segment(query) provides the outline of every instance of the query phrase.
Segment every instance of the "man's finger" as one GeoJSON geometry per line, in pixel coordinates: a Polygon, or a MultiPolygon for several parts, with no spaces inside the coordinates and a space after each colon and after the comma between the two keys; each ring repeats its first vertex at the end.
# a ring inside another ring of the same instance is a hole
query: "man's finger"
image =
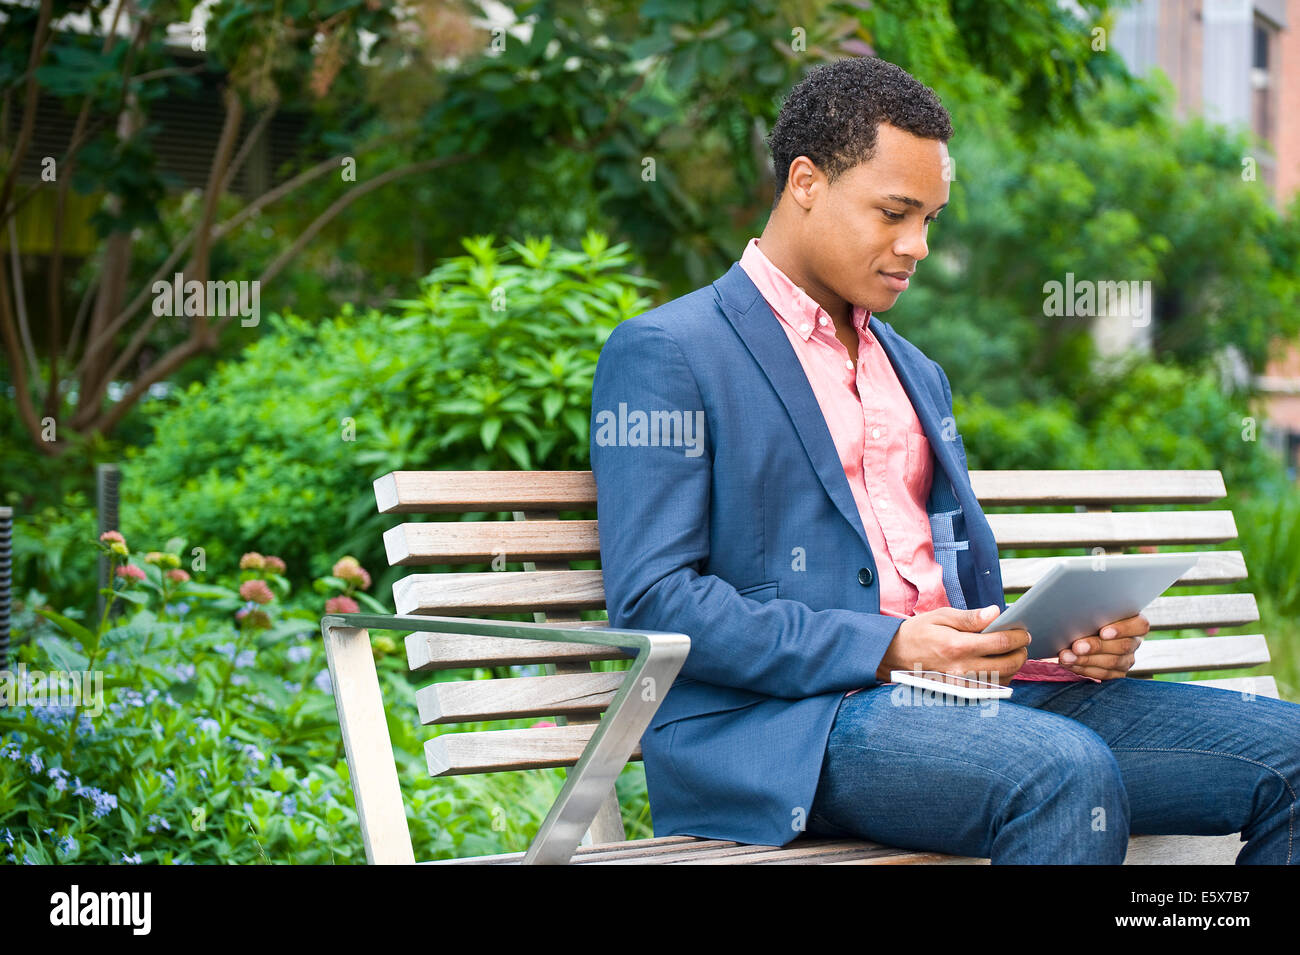
{"type": "Polygon", "coordinates": [[[1102,638],[1113,638],[1131,636],[1142,636],[1149,632],[1149,622],[1141,613],[1127,618],[1113,622],[1101,628],[1098,635],[1102,638]]]}
{"type": "Polygon", "coordinates": [[[1143,638],[1129,636],[1108,640],[1093,637],[1076,640],[1072,646],[1062,651],[1058,658],[1063,663],[1071,663],[1091,655],[1102,654],[1126,654],[1135,652],[1143,638]]]}
{"type": "Polygon", "coordinates": [[[1111,670],[1125,670],[1131,668],[1133,657],[1131,653],[1099,653],[1079,657],[1073,661],[1069,661],[1058,658],[1061,663],[1071,667],[1098,667],[1111,670]]]}

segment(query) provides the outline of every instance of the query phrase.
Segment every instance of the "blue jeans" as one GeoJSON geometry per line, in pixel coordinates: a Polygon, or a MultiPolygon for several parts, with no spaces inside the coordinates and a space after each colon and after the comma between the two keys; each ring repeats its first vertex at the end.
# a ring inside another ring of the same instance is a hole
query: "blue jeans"
{"type": "Polygon", "coordinates": [[[1215,688],[1123,677],[1099,683],[1012,681],[1013,695],[1007,700],[954,701],[895,683],[877,686],[842,699],[828,742],[818,787],[807,825],[809,835],[855,836],[887,845],[987,858],[994,864],[1120,864],[1124,859],[1130,834],[1243,834],[1237,864],[1300,864],[1297,842],[1297,792],[1300,788],[1300,704],[1215,688]]]}

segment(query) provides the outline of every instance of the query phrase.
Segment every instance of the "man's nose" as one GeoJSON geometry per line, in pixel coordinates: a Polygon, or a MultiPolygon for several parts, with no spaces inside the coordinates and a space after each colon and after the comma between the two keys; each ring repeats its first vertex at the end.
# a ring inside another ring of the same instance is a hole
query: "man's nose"
{"type": "Polygon", "coordinates": [[[896,255],[913,259],[918,261],[925,258],[928,254],[928,245],[926,239],[924,222],[917,227],[909,230],[900,237],[893,250],[896,255]]]}

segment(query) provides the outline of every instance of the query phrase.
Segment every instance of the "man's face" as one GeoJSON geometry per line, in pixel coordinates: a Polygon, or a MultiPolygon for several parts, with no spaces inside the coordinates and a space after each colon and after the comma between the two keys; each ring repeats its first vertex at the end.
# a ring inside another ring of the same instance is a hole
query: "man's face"
{"type": "MultiPolygon", "coordinates": [[[[815,173],[820,191],[808,207],[802,232],[803,260],[822,286],[848,302],[879,313],[893,306],[919,261],[928,255],[927,234],[929,224],[949,201],[948,151],[944,142],[922,138],[884,123],[879,124],[874,158],[851,169],[829,186],[820,170],[815,173]]],[[[815,168],[803,157],[795,162],[815,168]]]]}

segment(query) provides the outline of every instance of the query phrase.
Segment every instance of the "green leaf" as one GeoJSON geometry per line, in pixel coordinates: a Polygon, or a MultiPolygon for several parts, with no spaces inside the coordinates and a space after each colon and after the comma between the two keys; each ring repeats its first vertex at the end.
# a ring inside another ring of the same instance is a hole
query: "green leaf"
{"type": "Polygon", "coordinates": [[[63,615],[51,610],[37,608],[35,612],[49,619],[56,624],[70,636],[79,641],[83,648],[89,648],[97,645],[97,640],[94,634],[85,626],[63,615]]]}
{"type": "Polygon", "coordinates": [[[502,440],[502,447],[519,466],[522,470],[532,470],[531,456],[527,446],[523,439],[512,435],[502,440]]]}
{"type": "Polygon", "coordinates": [[[38,638],[37,642],[56,669],[67,671],[84,671],[89,663],[88,658],[79,652],[67,641],[56,635],[48,634],[38,638]]]}

